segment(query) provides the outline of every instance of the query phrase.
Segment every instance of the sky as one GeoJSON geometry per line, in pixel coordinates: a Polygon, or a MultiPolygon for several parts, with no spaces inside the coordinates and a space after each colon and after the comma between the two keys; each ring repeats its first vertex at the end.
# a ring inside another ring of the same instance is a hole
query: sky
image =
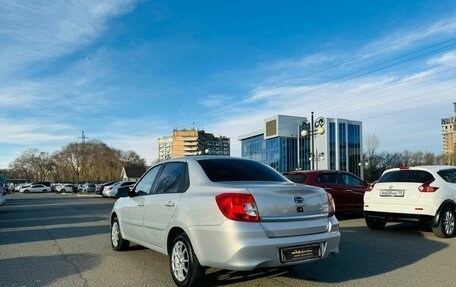
{"type": "Polygon", "coordinates": [[[375,1],[218,1],[90,0],[68,1],[51,0],[41,1],[0,0],[0,168],[4,168],[25,150],[33,147],[50,153],[78,140],[83,129],[88,139],[99,139],[116,148],[136,151],[150,163],[157,158],[157,137],[171,134],[174,128],[197,128],[231,138],[231,155],[240,156],[239,135],[262,128],[264,118],[279,114],[309,117],[312,110],[318,116],[346,118],[363,121],[363,136],[376,135],[383,151],[419,150],[440,153],[442,149],[440,118],[453,114],[453,102],[456,98],[456,1],[395,0],[375,1]]]}

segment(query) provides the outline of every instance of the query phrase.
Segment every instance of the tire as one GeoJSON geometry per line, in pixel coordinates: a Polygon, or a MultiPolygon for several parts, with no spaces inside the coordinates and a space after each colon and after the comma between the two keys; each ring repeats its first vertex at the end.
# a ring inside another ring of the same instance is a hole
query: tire
{"type": "Polygon", "coordinates": [[[29,193],[30,191],[29,190],[25,190],[24,193],[29,193]]]}
{"type": "Polygon", "coordinates": [[[386,224],[386,221],[384,220],[379,219],[365,218],[365,221],[367,225],[370,229],[377,230],[383,230],[386,224]]]}
{"type": "Polygon", "coordinates": [[[115,217],[112,222],[111,225],[111,244],[113,249],[117,251],[123,251],[128,249],[130,242],[127,240],[123,239],[121,234],[120,227],[117,217],[115,217]]]}
{"type": "Polygon", "coordinates": [[[434,234],[438,237],[443,238],[449,238],[454,237],[456,233],[455,222],[456,216],[455,207],[453,206],[446,206],[441,210],[438,223],[436,226],[432,226],[432,230],[434,234]]]}
{"type": "Polygon", "coordinates": [[[60,193],[61,191],[61,193],[65,193],[65,189],[61,189],[60,193]]]}
{"type": "Polygon", "coordinates": [[[176,285],[180,287],[187,287],[200,286],[205,274],[205,268],[201,266],[195,254],[192,246],[188,237],[185,233],[181,233],[173,240],[172,247],[170,251],[169,265],[170,269],[171,275],[176,285]],[[187,272],[184,270],[187,269],[187,272]]]}

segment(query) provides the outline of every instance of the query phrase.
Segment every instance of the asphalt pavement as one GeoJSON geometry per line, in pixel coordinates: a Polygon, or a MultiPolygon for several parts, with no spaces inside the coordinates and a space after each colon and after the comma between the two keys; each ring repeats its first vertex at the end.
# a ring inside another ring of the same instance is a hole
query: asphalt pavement
{"type": "MultiPolygon", "coordinates": [[[[0,286],[174,286],[169,272],[168,257],[139,246],[133,246],[126,252],[116,252],[111,249],[110,238],[109,215],[115,200],[102,198],[73,195],[47,194],[16,194],[7,196],[7,202],[5,206],[0,207],[0,286]]],[[[338,215],[341,219],[341,231],[342,235],[339,255],[326,260],[300,265],[291,269],[279,268],[258,270],[251,272],[237,272],[210,268],[207,273],[205,286],[425,286],[456,286],[456,276],[456,238],[448,239],[437,239],[429,229],[411,224],[391,224],[383,231],[372,231],[366,227],[363,219],[356,215],[338,215]]]]}

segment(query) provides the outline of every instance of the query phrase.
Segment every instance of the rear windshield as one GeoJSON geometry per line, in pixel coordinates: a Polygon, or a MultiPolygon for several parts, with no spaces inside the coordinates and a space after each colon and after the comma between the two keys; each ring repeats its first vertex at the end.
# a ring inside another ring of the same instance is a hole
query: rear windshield
{"type": "Polygon", "coordinates": [[[279,173],[264,165],[258,162],[248,160],[236,159],[204,159],[200,160],[197,160],[210,180],[214,182],[225,181],[267,181],[286,182],[286,179],[282,177],[279,173]]]}
{"type": "Polygon", "coordinates": [[[284,176],[290,180],[291,181],[297,183],[305,183],[308,176],[307,174],[285,174],[284,176]]]}
{"type": "Polygon", "coordinates": [[[452,183],[456,183],[456,169],[445,169],[447,170],[443,170],[436,172],[447,182],[452,183]]]}
{"type": "Polygon", "coordinates": [[[400,170],[398,171],[392,171],[384,174],[378,181],[378,183],[387,182],[401,182],[420,183],[424,183],[432,180],[435,178],[429,172],[421,170],[400,170]]]}

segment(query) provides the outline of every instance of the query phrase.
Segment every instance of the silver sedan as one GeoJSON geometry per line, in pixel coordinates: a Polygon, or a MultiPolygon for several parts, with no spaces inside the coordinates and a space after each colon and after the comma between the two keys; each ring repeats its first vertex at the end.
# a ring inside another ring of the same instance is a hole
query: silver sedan
{"type": "Polygon", "coordinates": [[[113,249],[118,251],[127,249],[131,241],[170,256],[169,264],[172,277],[177,286],[197,286],[204,275],[206,267],[213,267],[232,270],[252,270],[256,268],[291,265],[319,260],[338,253],[340,236],[339,223],[334,214],[335,208],[333,198],[321,188],[302,185],[293,183],[271,168],[255,161],[237,158],[204,156],[169,160],[154,166],[145,173],[132,190],[120,188],[117,194],[119,198],[113,207],[111,219],[111,240],[113,249]]]}

